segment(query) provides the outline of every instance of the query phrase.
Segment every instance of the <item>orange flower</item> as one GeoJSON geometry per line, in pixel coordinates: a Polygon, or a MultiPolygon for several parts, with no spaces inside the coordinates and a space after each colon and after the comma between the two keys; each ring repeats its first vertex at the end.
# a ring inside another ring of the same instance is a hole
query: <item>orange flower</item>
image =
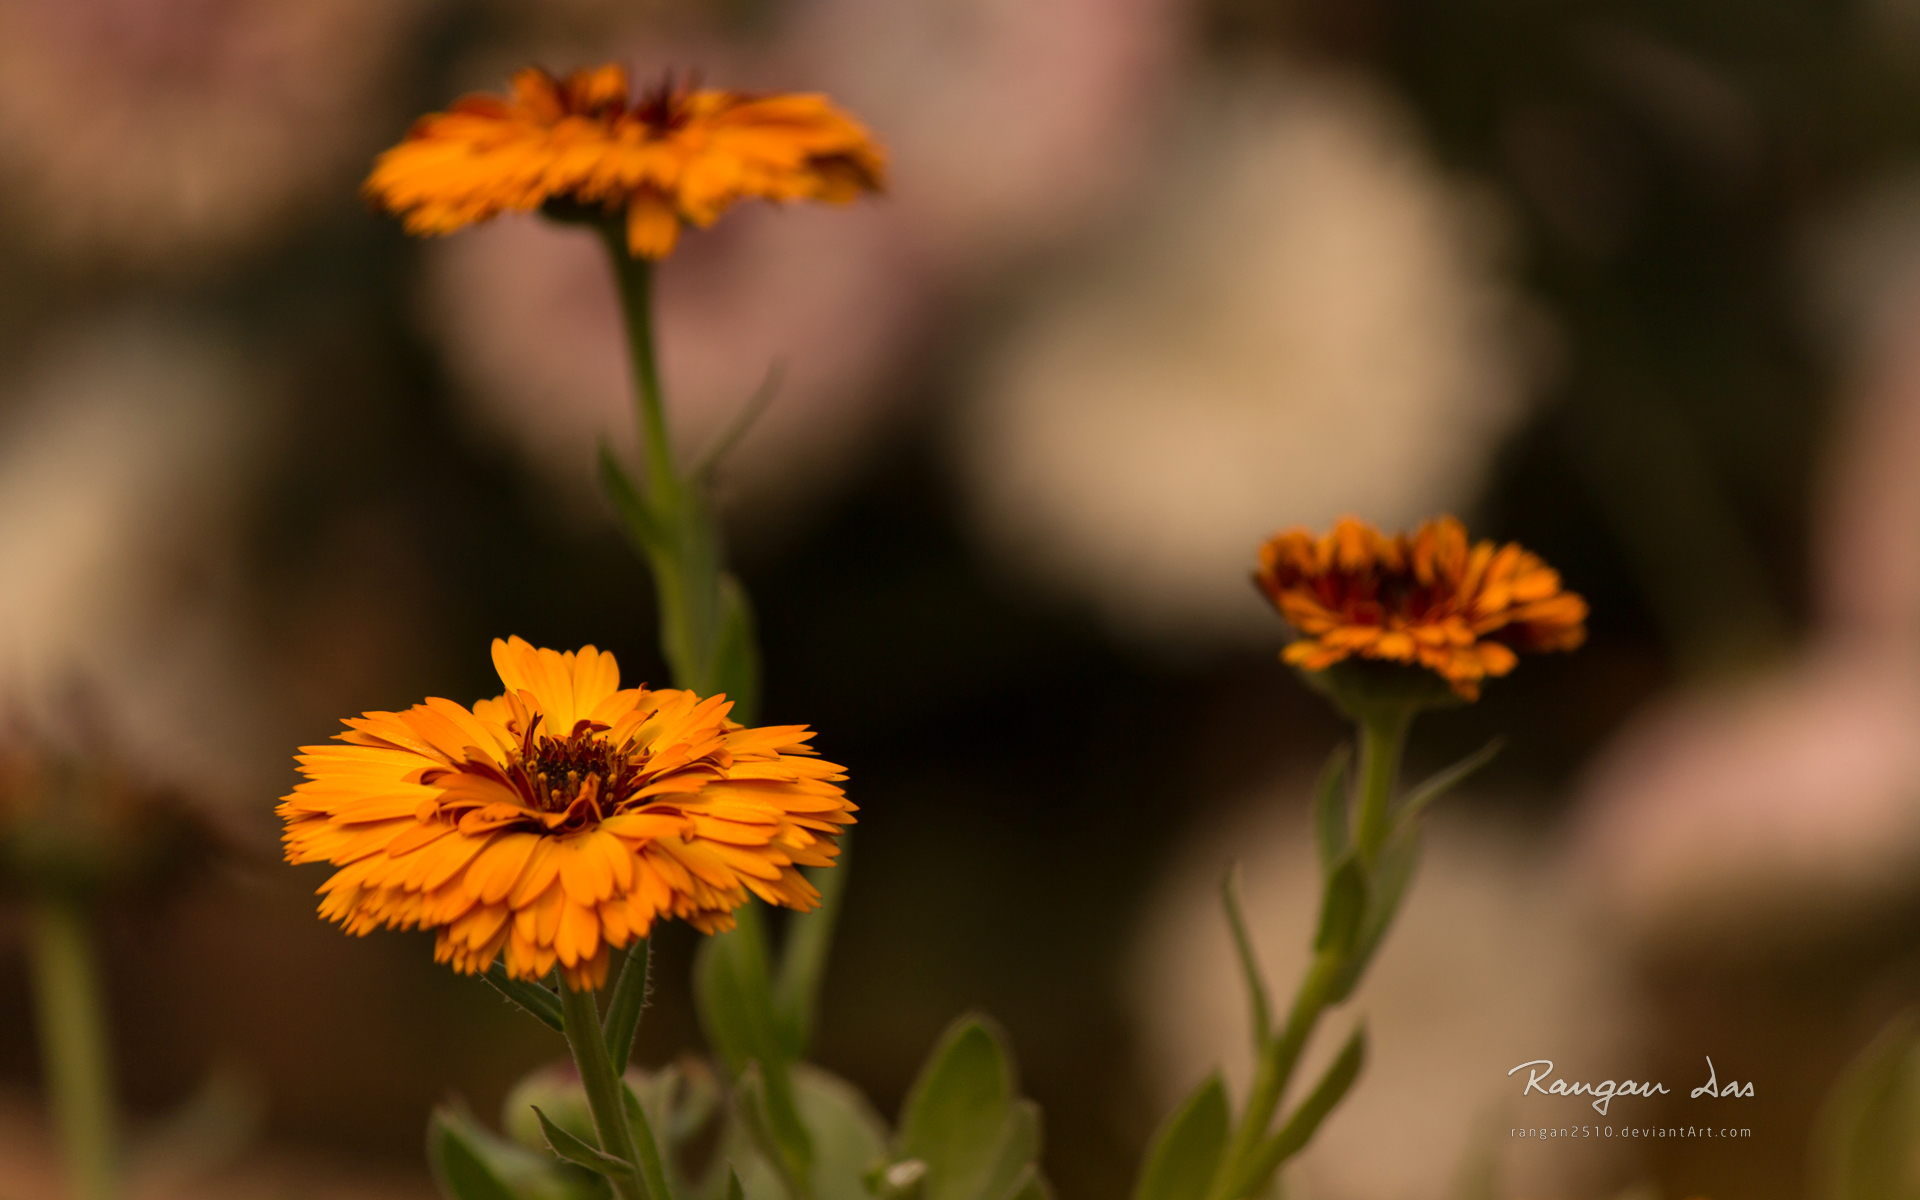
{"type": "Polygon", "coordinates": [[[739,199],[850,201],[882,186],[885,158],[866,130],[819,94],[748,95],[666,82],[629,106],[628,79],[620,66],[606,65],[558,79],[538,68],[523,70],[513,80],[511,98],[475,94],[418,121],[403,142],[382,154],[363,189],[368,198],[403,218],[409,233],[443,235],[507,211],[531,211],[553,202],[570,202],[624,215],[630,252],[654,260],[671,253],[683,223],[704,229],[739,199]]]}
{"type": "Polygon", "coordinates": [[[1469,545],[1464,527],[1451,516],[1423,523],[1414,534],[1389,537],[1356,518],[1343,518],[1330,534],[1317,538],[1301,528],[1276,535],[1261,547],[1255,581],[1302,637],[1284,650],[1285,661],[1315,672],[1353,656],[1424,666],[1441,675],[1461,698],[1476,700],[1483,678],[1508,674],[1517,663],[1516,651],[1572,650],[1584,641],[1587,605],[1579,595],[1563,590],[1558,574],[1514,542],[1498,548],[1491,540],[1469,545]]]}
{"type": "Polygon", "coordinates": [[[502,954],[510,977],[539,980],[557,965],[575,990],[604,984],[609,950],[646,936],[658,916],[682,917],[709,934],[731,928],[749,893],[804,912],[819,896],[796,867],[831,865],[839,827],[853,822],[840,767],[813,756],[805,726],[744,727],[727,719],[730,703],[680,690],[619,689],[615,658],[590,646],[563,654],[515,639],[493,642],[493,659],[507,690],[469,708],[435,697],[402,713],[371,712],[350,721],[339,745],[302,747],[298,760],[306,777],[280,804],[288,862],[331,862],[342,867],[322,885],[321,915],[360,935],[378,927],[438,929],[435,958],[466,974],[484,971],[502,954]]]}

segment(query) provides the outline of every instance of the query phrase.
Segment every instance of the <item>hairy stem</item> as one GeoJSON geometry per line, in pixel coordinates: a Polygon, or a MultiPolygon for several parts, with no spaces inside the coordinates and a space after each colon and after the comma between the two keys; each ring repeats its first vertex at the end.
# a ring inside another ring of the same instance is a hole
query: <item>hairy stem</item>
{"type": "Polygon", "coordinates": [[[658,1152],[642,1112],[625,1104],[624,1084],[607,1049],[593,990],[576,991],[563,985],[560,994],[565,1016],[566,1035],[592,1112],[602,1151],[637,1168],[637,1176],[609,1176],[619,1200],[670,1200],[658,1152]],[[636,1138],[636,1124],[645,1139],[636,1138]]]}

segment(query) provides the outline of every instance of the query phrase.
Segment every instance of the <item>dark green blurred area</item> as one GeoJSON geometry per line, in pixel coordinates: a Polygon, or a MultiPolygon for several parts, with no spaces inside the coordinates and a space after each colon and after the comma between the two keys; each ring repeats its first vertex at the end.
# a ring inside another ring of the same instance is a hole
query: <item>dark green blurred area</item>
{"type": "MultiPolygon", "coordinates": [[[[1528,663],[1475,707],[1433,719],[1415,737],[1415,767],[1438,766],[1503,733],[1511,746],[1485,782],[1522,821],[1557,818],[1583,765],[1637,708],[1676,683],[1733,676],[1784,657],[1816,621],[1815,506],[1842,380],[1806,293],[1807,230],[1840,198],[1911,165],[1920,137],[1920,8],[1830,3],[1214,0],[1190,15],[1198,70],[1271,69],[1305,60],[1367,71],[1399,94],[1439,163],[1495,192],[1508,210],[1521,291],[1552,323],[1554,371],[1467,516],[1476,532],[1526,543],[1592,602],[1591,644],[1578,655],[1528,663]]],[[[863,811],[815,1057],[895,1111],[921,1055],[957,1012],[982,1008],[1005,1024],[1048,1123],[1047,1168],[1066,1200],[1123,1194],[1158,1110],[1138,1065],[1127,984],[1134,938],[1175,847],[1277,774],[1319,760],[1343,730],[1275,661],[1282,630],[1264,647],[1163,654],[1110,633],[1089,607],[1028,587],[996,563],[972,531],[947,442],[971,358],[1059,262],[1039,254],[953,300],[893,395],[882,445],[777,537],[743,531],[737,565],[760,612],[768,721],[811,723],[863,811]]],[[[64,320],[125,304],[224,322],[267,368],[278,428],[244,507],[243,628],[273,706],[264,718],[286,749],[330,736],[339,718],[436,694],[467,701],[495,690],[484,647],[495,635],[616,651],[627,679],[663,680],[646,575],[615,529],[567,514],[500,438],[474,430],[415,306],[423,247],[342,192],[257,250],[200,270],[162,271],[49,257],[19,223],[0,233],[0,367],[21,367],[64,320]]],[[[452,1091],[490,1117],[513,1079],[564,1049],[478,984],[435,968],[421,934],[349,939],[310,916],[321,870],[278,865],[270,794],[232,817],[241,849],[219,874],[173,898],[111,913],[108,960],[125,1098],[140,1113],[177,1102],[215,1061],[239,1062],[265,1086],[271,1138],[416,1163],[426,1109],[452,1091]]],[[[1648,961],[1655,1053],[1691,1073],[1694,1030],[1719,1026],[1772,1050],[1766,1144],[1728,1155],[1686,1146],[1645,1160],[1672,1195],[1794,1196],[1816,1099],[1881,1016],[1914,995],[1913,912],[1903,908],[1803,954],[1648,961]]],[[[377,144],[463,88],[480,47],[500,60],[570,20],[500,6],[441,5],[417,27],[377,144]]],[[[676,927],[658,937],[657,991],[636,1058],[655,1063],[699,1044],[685,982],[695,934],[676,927]]],[[[36,1066],[16,938],[0,961],[0,1079],[28,1085],[36,1066]]],[[[733,6],[718,27],[749,43],[779,14],[772,4],[733,6]]]]}

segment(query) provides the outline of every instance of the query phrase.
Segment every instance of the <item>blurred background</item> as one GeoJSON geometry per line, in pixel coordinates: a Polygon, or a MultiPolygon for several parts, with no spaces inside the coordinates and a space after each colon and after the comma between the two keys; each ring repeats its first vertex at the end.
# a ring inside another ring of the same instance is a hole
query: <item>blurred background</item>
{"type": "MultiPolygon", "coordinates": [[[[1298,1195],[1336,1200],[1436,1199],[1489,1170],[1502,1196],[1596,1198],[1648,1179],[1670,1197],[1801,1197],[1818,1103],[1851,1055],[1920,988],[1920,5],[1910,0],[1052,0],[8,0],[0,20],[0,711],[12,754],[83,754],[184,804],[214,852],[107,910],[104,937],[118,1078],[136,1132],[157,1132],[142,1195],[429,1197],[420,1139],[429,1106],[454,1093],[491,1118],[510,1082],[563,1048],[480,985],[433,966],[425,935],[344,936],[312,915],[322,869],[280,865],[273,805],[295,779],[291,754],[362,710],[494,694],[489,638],[614,649],[628,679],[663,681],[647,579],[591,485],[595,440],[630,446],[613,291],[593,243],[526,217],[419,243],[356,198],[370,160],[416,117],[533,62],[561,70],[617,59],[644,78],[691,65],[717,87],[826,90],[891,149],[892,194],[852,209],[741,210],[683,244],[661,281],[664,364],[683,446],[706,445],[778,363],[782,389],[722,480],[734,555],[762,619],[769,720],[813,723],[864,811],[815,1057],[893,1111],[939,1030],[968,1007],[1002,1020],[1049,1125],[1046,1164],[1064,1200],[1123,1195],[1155,1120],[1217,1061],[1245,1080],[1244,1017],[1212,888],[1228,861],[1243,862],[1260,953],[1289,991],[1313,907],[1304,793],[1342,727],[1274,659],[1285,634],[1246,580],[1263,535],[1351,512],[1392,527],[1445,510],[1542,553],[1594,607],[1587,648],[1538,661],[1416,730],[1411,768],[1436,768],[1504,732],[1510,748],[1440,819],[1422,878],[1357,1007],[1373,1014],[1375,1061],[1298,1171],[1298,1195]],[[1521,1100],[1507,1068],[1545,1057],[1568,1079],[1665,1079],[1674,1096],[1614,1103],[1614,1123],[1744,1125],[1751,1140],[1533,1144],[1509,1126],[1593,1122],[1582,1101],[1521,1100]],[[241,1131],[212,1177],[194,1176],[165,1150],[184,1110],[241,1131]],[[1691,1101],[1708,1056],[1754,1100],[1691,1101]]],[[[0,1193],[54,1196],[19,916],[0,923],[0,1193]]],[[[658,1064],[699,1043],[685,982],[694,934],[667,929],[637,1059],[658,1064]]]]}

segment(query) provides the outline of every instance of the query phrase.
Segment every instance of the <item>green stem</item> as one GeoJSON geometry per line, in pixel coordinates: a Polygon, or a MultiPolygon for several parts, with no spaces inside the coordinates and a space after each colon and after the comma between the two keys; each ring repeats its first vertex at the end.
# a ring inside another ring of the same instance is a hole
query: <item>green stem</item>
{"type": "Polygon", "coordinates": [[[1322,952],[1315,957],[1306,974],[1282,1031],[1262,1047],[1245,1112],[1215,1176],[1209,1200],[1240,1200],[1234,1190],[1257,1155],[1305,1045],[1326,1006],[1343,960],[1336,953],[1322,952]]]}
{"type": "Polygon", "coordinates": [[[599,1135],[602,1151],[626,1163],[638,1165],[639,1177],[611,1176],[610,1181],[621,1200],[671,1200],[658,1150],[642,1109],[626,1104],[624,1083],[608,1051],[593,990],[576,991],[563,985],[559,992],[564,1012],[566,1034],[599,1135]]]}
{"type": "Polygon", "coordinates": [[[648,486],[656,509],[667,510],[680,490],[659,376],[653,326],[652,294],[653,268],[652,261],[632,255],[626,247],[624,233],[616,224],[602,227],[620,293],[634,372],[637,418],[641,434],[643,458],[647,466],[648,486]]]}
{"type": "Polygon", "coordinates": [[[33,914],[33,937],[30,958],[44,1066],[56,1122],[64,1146],[71,1194],[78,1200],[112,1200],[119,1192],[119,1162],[104,1016],[87,914],[75,899],[48,896],[36,901],[33,914]]]}
{"type": "Polygon", "coordinates": [[[1360,800],[1355,829],[1355,844],[1362,865],[1370,868],[1391,831],[1390,804],[1407,736],[1415,710],[1413,706],[1396,704],[1370,709],[1360,717],[1359,760],[1360,800]]]}

